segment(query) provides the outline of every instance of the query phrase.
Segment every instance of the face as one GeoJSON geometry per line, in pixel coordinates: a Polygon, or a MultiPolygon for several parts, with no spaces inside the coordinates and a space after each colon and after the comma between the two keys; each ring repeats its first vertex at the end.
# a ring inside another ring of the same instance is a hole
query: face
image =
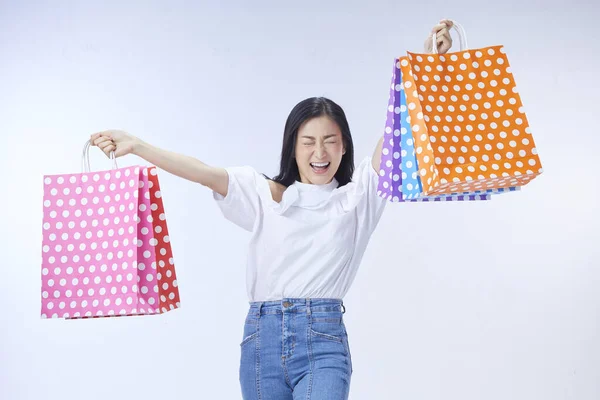
{"type": "Polygon", "coordinates": [[[328,116],[320,116],[307,121],[299,128],[296,145],[295,155],[302,183],[315,184],[326,184],[331,182],[336,173],[341,162],[342,157],[345,152],[342,136],[339,126],[328,116]]]}

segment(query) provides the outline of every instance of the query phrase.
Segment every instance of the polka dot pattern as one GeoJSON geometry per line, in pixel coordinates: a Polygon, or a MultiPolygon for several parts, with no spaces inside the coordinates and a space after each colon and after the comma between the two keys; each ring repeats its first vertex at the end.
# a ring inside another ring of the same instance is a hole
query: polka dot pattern
{"type": "Polygon", "coordinates": [[[179,306],[179,298],[159,187],[155,168],[135,166],[110,171],[65,175],[49,175],[44,177],[44,205],[42,255],[42,318],[90,318],[150,314],[164,312],[179,306]],[[165,273],[158,272],[157,263],[161,261],[165,264],[165,273]],[[157,285],[164,283],[166,287],[159,289],[157,285]]]}
{"type": "MultiPolygon", "coordinates": [[[[400,135],[402,153],[404,156],[401,161],[402,191],[403,199],[408,200],[420,197],[422,191],[420,179],[418,171],[418,163],[416,157],[416,153],[414,137],[412,129],[409,123],[410,119],[407,106],[405,90],[403,85],[401,85],[400,100],[401,137],[400,135]]],[[[402,77],[401,72],[399,69],[398,74],[402,77]]]]}
{"type": "Polygon", "coordinates": [[[390,88],[386,123],[382,148],[378,186],[378,193],[382,193],[386,197],[390,199],[397,198],[401,198],[401,182],[398,173],[399,173],[401,157],[400,152],[400,142],[396,139],[400,133],[399,108],[400,97],[396,94],[400,91],[400,77],[396,74],[399,70],[397,65],[393,65],[392,78],[390,88]]]}
{"type": "Polygon", "coordinates": [[[151,246],[155,249],[156,261],[153,268],[157,268],[158,272],[156,281],[158,288],[160,312],[165,312],[179,307],[180,300],[179,296],[178,283],[176,278],[174,262],[164,208],[158,178],[156,166],[148,169],[148,175],[150,188],[152,225],[154,230],[151,246]]]}
{"type": "MultiPolygon", "coordinates": [[[[401,166],[402,186],[402,191],[403,199],[411,201],[420,198],[424,201],[438,201],[438,198],[446,198],[446,201],[459,200],[488,200],[492,198],[489,195],[517,191],[520,187],[515,187],[487,189],[477,189],[470,191],[461,191],[458,187],[454,187],[449,196],[443,195],[436,195],[422,196],[422,186],[419,174],[419,166],[414,145],[414,137],[410,123],[410,119],[406,102],[405,90],[402,88],[400,95],[401,97],[400,109],[401,129],[402,154],[406,156],[402,158],[401,166]],[[484,197],[472,197],[472,195],[480,195],[482,194],[488,195],[484,197]]],[[[401,72],[397,72],[401,77],[401,72]]],[[[422,116],[417,117],[422,118],[422,116]]]]}
{"type": "Polygon", "coordinates": [[[391,198],[400,196],[397,185],[393,185],[393,175],[392,168],[395,163],[394,156],[398,158],[401,156],[394,152],[394,123],[396,120],[395,108],[394,104],[396,100],[396,76],[397,66],[392,67],[392,81],[390,84],[390,92],[387,111],[387,117],[383,134],[383,143],[381,151],[381,157],[379,175],[379,181],[377,189],[378,193],[381,193],[387,197],[391,198]]]}
{"type": "Polygon", "coordinates": [[[399,59],[407,98],[407,106],[414,137],[420,176],[424,193],[430,195],[522,186],[528,183],[543,171],[531,133],[503,46],[495,46],[487,48],[442,55],[427,55],[412,53],[399,59]]]}
{"type": "Polygon", "coordinates": [[[421,104],[418,100],[418,92],[416,92],[408,57],[400,57],[399,61],[406,98],[411,127],[413,133],[414,147],[418,158],[419,170],[418,175],[421,181],[423,190],[423,194],[428,195],[433,193],[433,189],[440,185],[439,179],[439,175],[434,163],[434,153],[429,139],[429,135],[425,123],[424,119],[418,118],[419,115],[424,115],[421,104]]]}
{"type": "Polygon", "coordinates": [[[463,201],[486,200],[491,199],[491,194],[503,192],[505,190],[481,190],[470,192],[454,192],[449,195],[433,196],[420,196],[421,188],[412,129],[408,122],[410,118],[407,111],[406,98],[400,67],[400,62],[396,61],[394,66],[388,104],[388,112],[380,165],[378,195],[393,202],[463,201]]]}

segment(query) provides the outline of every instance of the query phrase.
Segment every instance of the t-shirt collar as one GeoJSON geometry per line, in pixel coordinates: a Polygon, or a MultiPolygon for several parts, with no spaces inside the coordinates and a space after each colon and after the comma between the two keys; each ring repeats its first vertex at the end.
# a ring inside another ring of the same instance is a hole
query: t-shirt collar
{"type": "Polygon", "coordinates": [[[295,181],[292,185],[296,187],[299,192],[323,191],[331,192],[339,186],[338,182],[334,176],[331,182],[324,184],[312,184],[304,183],[299,181],[295,181]]]}

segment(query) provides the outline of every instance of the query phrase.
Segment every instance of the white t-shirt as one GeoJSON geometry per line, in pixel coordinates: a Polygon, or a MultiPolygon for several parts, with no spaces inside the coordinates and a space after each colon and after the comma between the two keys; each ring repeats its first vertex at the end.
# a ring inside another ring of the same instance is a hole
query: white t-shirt
{"type": "Polygon", "coordinates": [[[352,182],[338,188],[338,181],[334,178],[329,184],[319,185],[307,184],[296,181],[285,190],[280,204],[273,200],[268,182],[265,177],[249,166],[225,168],[230,178],[226,197],[214,191],[213,196],[225,217],[239,226],[252,233],[247,256],[246,276],[247,294],[250,302],[278,300],[285,298],[343,298],[351,286],[372,233],[378,223],[386,205],[386,200],[377,195],[378,175],[371,165],[371,157],[366,157],[355,170],[352,182]]]}

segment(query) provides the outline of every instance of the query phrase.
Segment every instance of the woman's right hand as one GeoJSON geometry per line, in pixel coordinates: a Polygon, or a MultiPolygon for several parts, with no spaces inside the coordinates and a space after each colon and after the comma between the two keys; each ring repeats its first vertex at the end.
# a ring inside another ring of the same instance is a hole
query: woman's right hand
{"type": "Polygon", "coordinates": [[[109,158],[111,152],[115,151],[115,158],[120,157],[134,152],[136,148],[141,142],[141,140],[134,136],[122,130],[108,130],[92,134],[90,138],[91,144],[94,146],[98,146],[109,158]]]}

